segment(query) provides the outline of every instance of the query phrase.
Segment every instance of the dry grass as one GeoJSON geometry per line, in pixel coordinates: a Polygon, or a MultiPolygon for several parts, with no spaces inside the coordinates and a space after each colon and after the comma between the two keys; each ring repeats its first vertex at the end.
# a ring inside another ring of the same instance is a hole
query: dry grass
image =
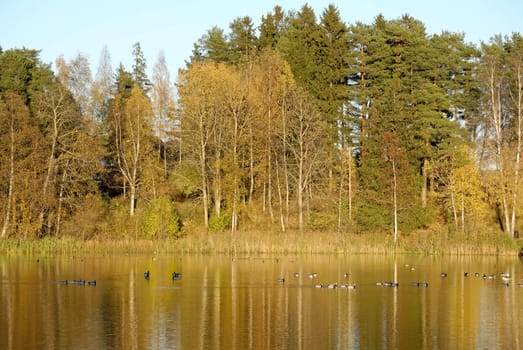
{"type": "Polygon", "coordinates": [[[187,234],[180,239],[152,240],[126,237],[119,239],[97,239],[83,240],[76,238],[46,239],[37,240],[17,239],[0,240],[0,252],[9,255],[21,254],[34,255],[97,255],[127,253],[141,253],[156,252],[160,253],[250,255],[267,254],[412,254],[435,255],[517,255],[521,243],[501,234],[489,233],[469,235],[453,235],[429,231],[422,231],[406,236],[401,236],[395,245],[391,234],[346,234],[319,232],[306,232],[272,233],[253,231],[234,233],[227,232],[211,233],[204,232],[187,234]]]}

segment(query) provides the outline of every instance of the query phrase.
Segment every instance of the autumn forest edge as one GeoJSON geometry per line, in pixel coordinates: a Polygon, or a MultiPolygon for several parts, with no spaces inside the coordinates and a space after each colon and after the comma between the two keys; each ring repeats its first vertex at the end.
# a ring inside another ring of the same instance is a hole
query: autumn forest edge
{"type": "Polygon", "coordinates": [[[77,237],[81,239],[135,237],[154,239],[189,235],[193,232],[229,231],[292,232],[387,233],[395,238],[424,230],[462,234],[484,231],[511,237],[518,234],[523,206],[521,198],[521,156],[523,137],[523,39],[519,33],[497,35],[478,45],[465,42],[463,33],[426,34],[424,23],[408,15],[389,20],[378,14],[373,23],[345,23],[334,5],[327,6],[319,16],[307,4],[298,10],[285,10],[278,6],[262,17],[257,28],[250,17],[236,17],[226,30],[212,26],[194,45],[193,52],[174,82],[162,52],[152,67],[151,77],[139,41],[130,49],[134,63],[129,69],[120,64],[113,70],[109,49],[103,48],[94,75],[89,60],[82,53],[70,59],[57,57],[54,71],[39,59],[39,50],[24,48],[0,49],[0,238],[77,237]]]}

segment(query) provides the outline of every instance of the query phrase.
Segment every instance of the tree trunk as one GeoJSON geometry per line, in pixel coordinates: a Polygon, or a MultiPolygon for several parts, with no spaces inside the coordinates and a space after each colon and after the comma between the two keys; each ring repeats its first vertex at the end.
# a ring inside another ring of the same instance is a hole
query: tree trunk
{"type": "Polygon", "coordinates": [[[429,164],[428,158],[424,158],[423,160],[422,169],[422,181],[421,196],[421,200],[422,208],[426,209],[427,205],[428,179],[427,173],[429,164]]]}
{"type": "Polygon", "coordinates": [[[397,179],[396,168],[394,159],[392,160],[393,180],[393,200],[394,220],[394,243],[398,242],[397,241],[398,225],[398,215],[397,194],[397,179]]]}
{"type": "Polygon", "coordinates": [[[15,141],[14,136],[14,124],[13,115],[11,115],[10,126],[10,144],[9,167],[8,194],[6,207],[5,208],[5,217],[0,236],[0,238],[5,238],[10,224],[10,218],[12,207],[13,198],[14,176],[14,153],[15,155],[14,144],[15,141]]]}
{"type": "Polygon", "coordinates": [[[279,206],[280,218],[280,222],[281,232],[285,232],[286,229],[285,224],[285,218],[283,209],[284,207],[284,202],[283,202],[281,186],[279,172],[279,167],[278,162],[276,157],[275,156],[276,164],[276,172],[277,186],[278,192],[279,206]]]}
{"type": "Polygon", "coordinates": [[[207,230],[209,226],[209,208],[208,201],[209,203],[208,194],[207,178],[206,167],[206,149],[203,137],[200,141],[200,168],[201,172],[202,190],[202,201],[204,220],[204,226],[207,230]]]}
{"type": "Polygon", "coordinates": [[[512,198],[511,229],[508,234],[513,235],[516,229],[516,213],[517,201],[519,190],[520,161],[521,157],[522,142],[523,114],[522,110],[523,106],[523,68],[521,64],[518,64],[517,68],[516,77],[517,97],[513,98],[516,106],[516,119],[517,131],[516,129],[517,141],[514,165],[514,188],[512,198]]]}

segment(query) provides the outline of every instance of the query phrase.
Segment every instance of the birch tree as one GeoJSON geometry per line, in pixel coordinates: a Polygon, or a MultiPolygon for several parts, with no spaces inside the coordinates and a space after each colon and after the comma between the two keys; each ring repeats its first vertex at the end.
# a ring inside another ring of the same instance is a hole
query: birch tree
{"type": "Polygon", "coordinates": [[[118,94],[113,104],[112,119],[112,127],[114,131],[114,149],[116,157],[117,166],[121,174],[129,188],[129,215],[134,215],[136,207],[136,203],[139,195],[138,191],[141,183],[142,169],[144,162],[150,155],[152,111],[149,100],[144,96],[142,91],[137,85],[132,89],[130,98],[124,102],[118,94]]]}

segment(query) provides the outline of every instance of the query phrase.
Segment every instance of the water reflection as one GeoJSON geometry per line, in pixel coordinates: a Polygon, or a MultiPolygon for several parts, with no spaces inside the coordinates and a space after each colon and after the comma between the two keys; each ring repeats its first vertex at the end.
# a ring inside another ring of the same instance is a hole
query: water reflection
{"type": "Polygon", "coordinates": [[[32,259],[0,257],[0,348],[8,349],[267,349],[448,348],[503,348],[518,349],[522,348],[523,294],[523,265],[519,260],[483,257],[451,258],[364,256],[342,257],[335,256],[234,258],[219,256],[112,256],[96,258],[74,258],[32,259]],[[97,286],[56,283],[58,280],[97,280],[97,286]],[[349,284],[356,283],[356,290],[344,288],[314,288],[318,284],[349,284]],[[502,271],[511,275],[508,287],[503,285],[499,275],[502,271]],[[399,287],[377,286],[378,281],[399,282],[399,287]],[[172,271],[183,272],[183,278],[172,281],[172,271]],[[411,282],[427,282],[429,287],[413,286],[411,282]],[[149,269],[150,280],[144,279],[143,274],[149,269]],[[496,279],[483,278],[483,274],[495,275],[496,279]],[[307,278],[311,272],[317,272],[317,278],[307,278]],[[278,283],[279,277],[285,277],[285,283],[278,283]],[[441,272],[446,272],[448,277],[441,277],[441,272]],[[344,276],[349,271],[349,280],[344,276]]]}

